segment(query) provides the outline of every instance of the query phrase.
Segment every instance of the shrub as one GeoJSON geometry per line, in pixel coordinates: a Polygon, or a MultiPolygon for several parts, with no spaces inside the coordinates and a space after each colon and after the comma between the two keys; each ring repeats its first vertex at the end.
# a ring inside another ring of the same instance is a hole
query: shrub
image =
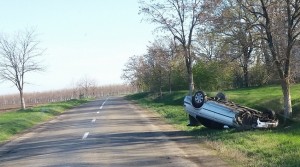
{"type": "Polygon", "coordinates": [[[212,91],[219,90],[227,89],[232,87],[233,73],[233,68],[229,63],[222,61],[212,61],[206,62],[200,61],[195,64],[193,73],[194,75],[194,79],[195,87],[199,89],[212,91]]]}

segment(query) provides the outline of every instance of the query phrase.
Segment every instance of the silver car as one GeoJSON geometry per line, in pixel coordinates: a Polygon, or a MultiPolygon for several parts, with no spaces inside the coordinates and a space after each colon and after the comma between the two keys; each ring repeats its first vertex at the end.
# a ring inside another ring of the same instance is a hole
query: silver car
{"type": "Polygon", "coordinates": [[[198,91],[192,96],[186,96],[184,100],[184,106],[185,110],[189,115],[190,126],[196,126],[201,124],[209,128],[220,129],[226,127],[230,127],[242,129],[261,128],[270,128],[278,126],[278,120],[274,112],[270,110],[265,111],[261,112],[257,110],[243,106],[238,105],[232,102],[228,102],[225,95],[222,93],[218,93],[216,97],[209,97],[202,91],[198,91]]]}

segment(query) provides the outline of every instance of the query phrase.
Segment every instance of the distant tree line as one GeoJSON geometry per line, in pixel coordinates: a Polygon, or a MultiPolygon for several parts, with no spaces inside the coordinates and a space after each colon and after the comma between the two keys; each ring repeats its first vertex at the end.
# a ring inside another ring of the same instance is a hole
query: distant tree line
{"type": "MultiPolygon", "coordinates": [[[[67,101],[67,100],[85,98],[98,98],[117,95],[127,94],[137,91],[132,86],[120,84],[121,85],[115,85],[99,86],[90,84],[82,86],[83,85],[78,84],[78,85],[72,88],[52,91],[26,93],[24,93],[25,98],[26,96],[25,103],[29,106],[30,106],[52,102],[67,101]]],[[[15,94],[11,95],[0,95],[0,109],[4,109],[15,108],[20,104],[20,100],[19,95],[15,94]]],[[[81,79],[78,83],[82,83],[81,79]]],[[[94,81],[92,80],[85,80],[88,81],[94,81]]]]}
{"type": "Polygon", "coordinates": [[[124,69],[122,77],[130,83],[142,90],[157,92],[176,90],[190,88],[190,95],[194,88],[215,91],[220,90],[270,84],[281,84],[284,102],[284,112],[286,118],[291,117],[292,111],[291,105],[290,84],[300,82],[300,38],[300,0],[227,0],[223,1],[215,0],[210,1],[192,0],[165,0],[161,1],[153,0],[140,1],[140,13],[144,15],[144,19],[157,25],[156,31],[163,35],[149,45],[145,54],[130,57],[124,69]]]}

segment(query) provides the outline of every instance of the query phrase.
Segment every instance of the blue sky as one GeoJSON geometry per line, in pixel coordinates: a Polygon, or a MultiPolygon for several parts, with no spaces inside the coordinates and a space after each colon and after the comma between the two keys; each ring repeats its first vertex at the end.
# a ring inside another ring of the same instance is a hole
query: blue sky
{"type": "MultiPolygon", "coordinates": [[[[130,56],[136,55],[140,55],[146,52],[146,47],[154,37],[153,33],[154,25],[145,22],[141,22],[142,16],[138,14],[138,0],[120,0],[116,1],[100,0],[0,0],[0,33],[12,35],[16,32],[31,28],[35,28],[41,42],[40,47],[47,49],[42,58],[43,64],[47,67],[45,72],[33,73],[27,75],[25,79],[32,84],[25,85],[25,92],[29,92],[51,90],[66,88],[73,82],[85,76],[96,79],[99,85],[116,84],[124,82],[120,78],[124,65],[130,56]]],[[[0,94],[17,93],[17,89],[10,83],[0,83],[0,94]]]]}

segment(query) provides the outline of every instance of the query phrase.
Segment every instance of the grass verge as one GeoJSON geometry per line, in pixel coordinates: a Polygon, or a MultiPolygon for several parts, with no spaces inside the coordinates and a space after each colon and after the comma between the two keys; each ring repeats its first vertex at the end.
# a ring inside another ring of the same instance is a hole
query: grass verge
{"type": "MultiPolygon", "coordinates": [[[[175,125],[179,128],[194,136],[214,149],[218,151],[221,157],[228,161],[231,165],[236,166],[299,166],[300,162],[300,124],[299,120],[300,90],[300,84],[291,86],[293,111],[294,118],[287,127],[282,125],[275,129],[240,131],[233,129],[216,130],[208,129],[202,126],[198,127],[187,127],[188,118],[183,108],[183,99],[187,92],[185,91],[174,92],[170,94],[167,93],[161,98],[149,93],[144,93],[127,96],[128,99],[136,101],[142,106],[159,113],[169,122],[175,125]]],[[[269,86],[265,87],[261,87],[224,91],[230,100],[239,104],[258,109],[267,108],[273,109],[278,113],[282,112],[282,95],[280,86],[269,86]]],[[[216,92],[208,92],[212,95],[216,92]]]]}
{"type": "Polygon", "coordinates": [[[34,107],[23,110],[14,111],[2,113],[0,115],[0,143],[4,142],[8,140],[13,136],[24,131],[25,130],[33,127],[33,126],[48,120],[60,114],[66,110],[84,103],[88,102],[88,100],[83,100],[85,99],[79,100],[74,99],[65,102],[61,102],[51,103],[44,105],[34,107]]]}

